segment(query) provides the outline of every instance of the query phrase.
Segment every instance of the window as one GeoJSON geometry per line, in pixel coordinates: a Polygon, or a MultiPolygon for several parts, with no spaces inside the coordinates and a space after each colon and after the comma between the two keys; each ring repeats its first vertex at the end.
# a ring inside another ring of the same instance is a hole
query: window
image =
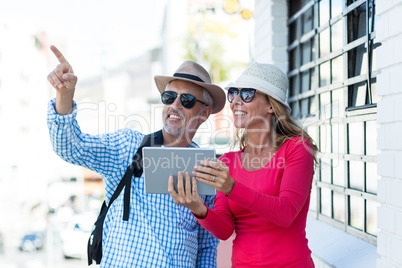
{"type": "Polygon", "coordinates": [[[320,147],[319,156],[320,167],[316,170],[311,197],[310,214],[343,230],[376,245],[377,223],[377,200],[376,127],[376,104],[378,100],[376,93],[376,80],[375,49],[380,45],[375,42],[375,0],[288,0],[289,14],[288,24],[289,30],[288,52],[289,56],[289,103],[292,109],[292,115],[302,121],[306,129],[320,147]]]}

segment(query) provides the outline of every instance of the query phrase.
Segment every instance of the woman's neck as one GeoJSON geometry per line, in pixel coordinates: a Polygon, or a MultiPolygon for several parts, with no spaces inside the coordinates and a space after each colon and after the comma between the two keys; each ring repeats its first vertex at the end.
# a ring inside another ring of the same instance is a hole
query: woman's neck
{"type": "Polygon", "coordinates": [[[255,155],[269,151],[271,151],[275,150],[275,142],[277,134],[275,131],[271,131],[273,132],[260,132],[252,133],[254,132],[249,133],[248,131],[247,135],[247,139],[248,139],[247,143],[246,152],[255,155]]]}

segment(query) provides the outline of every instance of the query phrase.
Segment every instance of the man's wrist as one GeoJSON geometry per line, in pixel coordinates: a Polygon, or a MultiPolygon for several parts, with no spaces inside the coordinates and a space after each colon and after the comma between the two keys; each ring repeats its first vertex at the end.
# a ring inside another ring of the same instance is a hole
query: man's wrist
{"type": "Polygon", "coordinates": [[[74,103],[72,98],[64,98],[60,96],[56,96],[55,106],[54,106],[56,113],[60,115],[64,115],[71,114],[73,110],[74,103]]]}

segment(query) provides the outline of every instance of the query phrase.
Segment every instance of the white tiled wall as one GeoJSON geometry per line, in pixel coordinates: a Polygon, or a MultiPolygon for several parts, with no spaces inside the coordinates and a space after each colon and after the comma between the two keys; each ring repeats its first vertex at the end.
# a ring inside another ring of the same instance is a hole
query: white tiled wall
{"type": "Polygon", "coordinates": [[[378,183],[378,200],[381,204],[378,210],[378,227],[380,230],[377,240],[377,251],[380,256],[377,260],[377,267],[402,267],[402,134],[402,83],[401,79],[402,73],[402,28],[399,26],[402,25],[402,1],[392,1],[376,1],[377,8],[376,23],[376,42],[381,42],[382,45],[377,49],[377,68],[380,72],[377,82],[377,95],[383,97],[378,104],[378,116],[377,118],[379,126],[378,133],[378,175],[381,177],[378,183]]]}
{"type": "Polygon", "coordinates": [[[262,63],[268,63],[277,65],[281,70],[287,73],[288,67],[287,38],[288,34],[287,21],[287,1],[278,1],[256,0],[255,3],[255,60],[262,63]]]}

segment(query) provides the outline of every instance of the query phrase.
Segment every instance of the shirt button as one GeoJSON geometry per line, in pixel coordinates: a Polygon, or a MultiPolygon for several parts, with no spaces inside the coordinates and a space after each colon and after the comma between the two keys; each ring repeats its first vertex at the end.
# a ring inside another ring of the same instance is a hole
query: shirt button
{"type": "Polygon", "coordinates": [[[54,120],[54,122],[57,126],[59,123],[59,121],[58,120],[54,120]]]}

